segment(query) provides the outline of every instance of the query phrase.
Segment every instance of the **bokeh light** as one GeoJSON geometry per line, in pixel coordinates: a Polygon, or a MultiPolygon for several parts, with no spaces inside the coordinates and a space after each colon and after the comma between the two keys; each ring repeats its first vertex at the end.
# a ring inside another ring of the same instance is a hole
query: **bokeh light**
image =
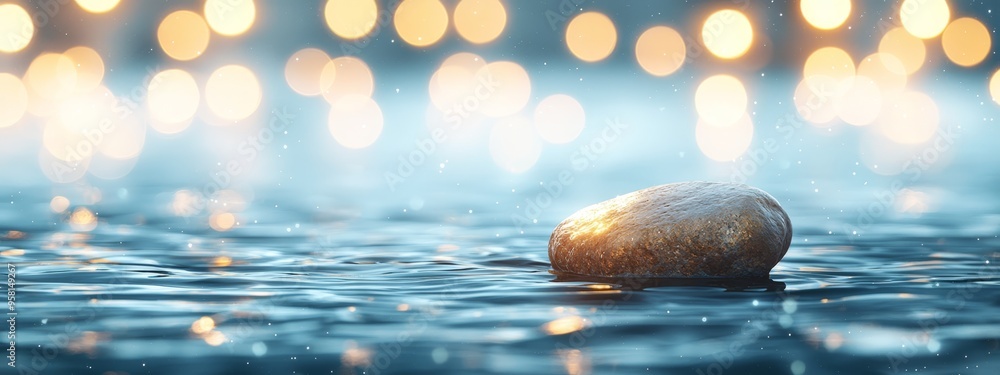
{"type": "Polygon", "coordinates": [[[584,12],[573,18],[568,24],[565,34],[566,44],[572,54],[583,61],[592,62],[603,60],[611,54],[617,44],[617,30],[610,18],[600,12],[584,12]]]}
{"type": "Polygon", "coordinates": [[[375,0],[328,0],[324,9],[324,18],[327,25],[332,32],[339,37],[352,40],[360,38],[366,35],[372,31],[377,21],[378,15],[378,6],[375,0]]]}
{"type": "Polygon", "coordinates": [[[76,231],[90,231],[96,228],[98,220],[96,215],[92,211],[85,207],[77,207],[69,217],[69,223],[72,229],[76,231]]]}
{"type": "Polygon", "coordinates": [[[323,91],[320,80],[323,70],[331,60],[329,56],[323,51],[315,48],[307,48],[299,50],[295,53],[287,60],[284,72],[286,80],[290,88],[301,95],[310,96],[320,95],[323,91]]]}
{"type": "Polygon", "coordinates": [[[489,150],[494,161],[500,168],[513,173],[523,173],[535,165],[541,153],[542,145],[528,120],[521,117],[511,117],[496,124],[492,127],[489,140],[489,150]]]}
{"type": "Polygon", "coordinates": [[[807,59],[804,64],[803,71],[803,77],[807,80],[813,80],[817,77],[827,77],[831,78],[845,89],[850,85],[850,81],[856,74],[855,64],[849,54],[840,48],[834,47],[823,47],[813,52],[807,59]]]}
{"type": "Polygon", "coordinates": [[[399,4],[394,15],[394,24],[398,34],[408,44],[419,47],[432,45],[442,38],[447,30],[449,19],[448,13],[444,5],[438,0],[407,0],[399,4]]]}
{"type": "Polygon", "coordinates": [[[477,72],[488,64],[481,56],[466,52],[461,52],[451,56],[444,61],[431,77],[428,87],[431,100],[435,107],[442,111],[455,110],[456,106],[466,112],[474,112],[479,110],[482,100],[489,99],[488,92],[481,81],[477,80],[477,72]],[[476,90],[481,86],[480,93],[483,99],[476,95],[476,90]]]}
{"type": "Polygon", "coordinates": [[[357,149],[368,147],[378,139],[383,129],[383,116],[380,108],[377,103],[368,96],[360,95],[344,95],[331,105],[328,118],[328,127],[331,134],[338,143],[348,148],[357,149]]]}
{"type": "Polygon", "coordinates": [[[686,57],[686,45],[681,35],[675,30],[666,26],[654,26],[643,32],[637,40],[635,48],[635,55],[638,62],[645,71],[655,76],[666,76],[675,72],[684,64],[686,57]]]}
{"type": "Polygon", "coordinates": [[[84,92],[76,92],[54,104],[56,116],[54,116],[62,125],[75,131],[94,130],[100,130],[102,125],[109,126],[113,120],[121,116],[114,116],[112,112],[117,100],[111,91],[102,85],[92,90],[84,92]]]}
{"type": "Polygon", "coordinates": [[[374,78],[370,69],[366,63],[358,58],[346,56],[331,59],[324,67],[321,72],[319,81],[323,97],[328,103],[333,104],[341,97],[351,95],[371,96],[374,90],[374,78]]]}
{"type": "Polygon", "coordinates": [[[213,230],[222,232],[223,231],[227,231],[233,228],[237,223],[236,217],[231,213],[225,212],[223,213],[218,213],[210,215],[209,220],[209,225],[213,230]]]}
{"type": "Polygon", "coordinates": [[[105,67],[102,57],[94,50],[85,46],[77,46],[67,50],[63,55],[69,58],[74,62],[77,74],[76,91],[86,91],[94,89],[102,82],[105,72],[105,67]]]}
{"type": "Polygon", "coordinates": [[[204,11],[205,19],[212,30],[222,35],[229,36],[235,36],[245,33],[254,23],[256,16],[256,8],[253,0],[206,0],[204,7],[204,11]]]}
{"type": "Polygon", "coordinates": [[[825,76],[819,76],[812,79],[807,79],[803,78],[796,87],[793,98],[798,114],[805,120],[815,125],[821,125],[828,124],[837,117],[837,109],[835,101],[839,94],[838,88],[840,85],[832,78],[825,76]]]}
{"type": "Polygon", "coordinates": [[[94,13],[105,13],[115,8],[119,4],[120,0],[76,0],[76,3],[83,9],[89,12],[94,13]]]}
{"type": "Polygon", "coordinates": [[[110,158],[120,160],[126,160],[138,157],[142,150],[145,144],[146,134],[146,126],[144,122],[139,120],[138,116],[129,116],[121,118],[117,116],[110,119],[112,126],[112,131],[105,133],[101,142],[98,142],[96,145],[101,154],[110,158]]]}
{"type": "Polygon", "coordinates": [[[484,44],[492,41],[501,35],[506,25],[507,15],[503,3],[499,0],[461,0],[454,10],[454,21],[456,30],[461,37],[474,44],[484,44]]]}
{"type": "Polygon", "coordinates": [[[904,0],[900,8],[900,19],[907,32],[916,37],[923,39],[929,39],[938,36],[945,29],[950,19],[950,9],[946,0],[904,0]]]}
{"type": "Polygon", "coordinates": [[[54,196],[50,201],[50,210],[54,213],[62,213],[66,211],[69,207],[71,203],[69,199],[63,196],[54,196]]]}
{"type": "Polygon", "coordinates": [[[874,53],[861,60],[857,69],[857,75],[867,77],[875,82],[881,91],[886,92],[897,92],[902,91],[905,87],[908,79],[905,66],[895,55],[882,53],[874,53]]]}
{"type": "Polygon", "coordinates": [[[703,121],[698,121],[696,128],[696,143],[703,154],[709,158],[716,161],[730,161],[735,159],[744,153],[750,146],[753,136],[753,125],[749,116],[745,114],[729,127],[723,128],[708,124],[703,121]]]}
{"type": "Polygon", "coordinates": [[[0,35],[4,35],[0,39],[0,52],[7,53],[17,52],[25,48],[31,41],[35,32],[34,24],[31,18],[25,9],[16,4],[0,4],[0,35]]]}
{"type": "Polygon", "coordinates": [[[150,116],[153,120],[152,125],[155,130],[165,134],[172,134],[182,131],[187,128],[191,120],[196,113],[200,103],[200,94],[198,86],[194,78],[184,70],[176,69],[170,69],[158,73],[151,79],[148,86],[147,103],[150,116]]]}
{"type": "Polygon", "coordinates": [[[29,98],[27,90],[19,78],[13,75],[6,73],[0,73],[0,128],[11,126],[21,120],[27,110],[29,98]]]}
{"type": "Polygon", "coordinates": [[[873,123],[879,116],[882,106],[882,93],[875,81],[865,76],[857,76],[852,81],[849,87],[842,96],[836,99],[837,113],[840,118],[845,122],[852,125],[861,126],[873,123]]]}
{"type": "Polygon", "coordinates": [[[998,71],[994,72],[989,81],[989,91],[992,99],[995,103],[1000,104],[1000,70],[996,70],[998,71]]]}
{"type": "Polygon", "coordinates": [[[207,81],[204,91],[207,104],[212,113],[225,120],[241,120],[253,114],[259,107],[262,97],[261,87],[254,73],[247,68],[240,65],[228,65],[215,70],[207,81]]]}
{"type": "Polygon", "coordinates": [[[709,125],[720,127],[728,127],[744,116],[747,108],[748,99],[745,87],[739,79],[729,75],[716,75],[703,80],[695,92],[695,106],[700,118],[709,125]]]}
{"type": "Polygon", "coordinates": [[[850,15],[852,7],[851,0],[800,0],[800,9],[807,22],[818,29],[827,30],[834,29],[842,25],[850,15]]]}
{"type": "Polygon", "coordinates": [[[29,66],[25,74],[24,81],[26,88],[46,99],[61,99],[72,93],[75,89],[77,81],[77,73],[74,61],[62,54],[44,53],[35,58],[29,66]]]}
{"type": "Polygon", "coordinates": [[[941,41],[945,53],[951,61],[958,65],[967,67],[976,65],[983,61],[989,53],[991,48],[991,36],[989,30],[980,22],[975,19],[966,17],[957,19],[949,24],[942,35],[941,41]]]}
{"type": "Polygon", "coordinates": [[[210,32],[208,26],[202,16],[194,12],[184,10],[180,10],[167,15],[160,24],[157,33],[157,39],[162,50],[173,59],[184,61],[191,60],[202,55],[208,46],[210,39],[210,32]]]}
{"type": "Polygon", "coordinates": [[[879,118],[878,123],[879,128],[883,134],[892,141],[904,144],[916,144],[924,142],[930,139],[938,129],[940,118],[939,110],[933,99],[925,94],[914,91],[908,91],[887,98],[887,102],[882,114],[879,118]]]}
{"type": "MultiPolygon", "coordinates": [[[[881,53],[895,56],[902,64],[905,69],[905,74],[909,75],[918,71],[922,66],[926,57],[926,48],[922,40],[911,35],[904,28],[895,28],[888,31],[882,38],[879,44],[878,51],[881,53]]],[[[893,67],[887,64],[887,67],[891,68],[893,67]]]]}
{"type": "Polygon", "coordinates": [[[715,56],[725,59],[733,59],[744,55],[751,47],[754,37],[753,27],[745,14],[736,10],[728,9],[723,9],[712,14],[707,18],[702,27],[702,40],[707,49],[715,56]]]}
{"type": "Polygon", "coordinates": [[[535,109],[533,118],[536,130],[541,138],[549,143],[562,144],[571,142],[577,138],[584,128],[586,120],[584,109],[577,100],[570,96],[563,94],[556,94],[547,97],[541,101],[535,109]]]}
{"type": "Polygon", "coordinates": [[[485,93],[485,98],[481,102],[481,113],[491,117],[503,117],[515,114],[523,109],[530,99],[531,91],[531,81],[526,71],[517,63],[510,61],[501,61],[489,63],[477,72],[477,81],[482,83],[485,93]]]}

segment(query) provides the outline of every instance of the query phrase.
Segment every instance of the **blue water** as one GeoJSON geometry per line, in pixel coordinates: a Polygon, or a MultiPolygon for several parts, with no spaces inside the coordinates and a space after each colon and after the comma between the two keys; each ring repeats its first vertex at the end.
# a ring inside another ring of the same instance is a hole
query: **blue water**
{"type": "MultiPolygon", "coordinates": [[[[391,213],[376,218],[326,210],[280,209],[261,203],[245,215],[269,219],[226,232],[206,231],[204,224],[146,207],[126,211],[109,200],[106,211],[97,206],[99,225],[91,232],[73,231],[59,214],[19,226],[0,243],[7,261],[17,265],[17,370],[46,374],[186,374],[571,373],[817,373],[870,373],[993,374],[1000,363],[1000,274],[1000,216],[985,210],[878,219],[861,237],[827,233],[830,222],[855,220],[850,213],[827,219],[804,214],[821,211],[815,204],[777,194],[793,217],[796,236],[791,249],[767,280],[703,282],[660,280],[586,280],[552,274],[546,257],[549,223],[526,227],[524,234],[512,230],[506,210],[485,206],[470,214],[460,209],[391,213]],[[205,316],[213,322],[209,331],[195,326],[205,316]],[[24,249],[24,254],[11,256],[10,249],[24,249]]],[[[131,202],[153,201],[141,192],[132,192],[131,202]]],[[[23,192],[21,200],[39,196],[23,192]]]]}

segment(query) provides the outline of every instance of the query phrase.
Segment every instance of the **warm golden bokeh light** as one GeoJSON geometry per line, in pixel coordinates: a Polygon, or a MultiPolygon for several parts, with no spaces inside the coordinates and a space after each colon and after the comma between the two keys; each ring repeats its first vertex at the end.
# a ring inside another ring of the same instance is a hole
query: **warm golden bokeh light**
{"type": "Polygon", "coordinates": [[[17,52],[23,49],[30,43],[35,32],[34,24],[31,18],[25,9],[16,4],[0,4],[0,40],[0,52],[5,53],[10,53],[17,52]]]}
{"type": "Polygon", "coordinates": [[[518,116],[505,119],[492,126],[489,141],[489,150],[494,161],[501,169],[514,173],[519,173],[527,171],[535,165],[541,153],[542,147],[541,141],[537,137],[530,121],[518,116]]]}
{"type": "Polygon", "coordinates": [[[222,35],[231,36],[239,35],[245,33],[254,23],[256,16],[256,8],[253,0],[206,0],[204,10],[205,19],[212,30],[222,35]]]}
{"type": "Polygon", "coordinates": [[[929,39],[938,36],[945,29],[950,19],[950,9],[946,0],[904,0],[900,8],[900,19],[907,32],[916,37],[922,39],[929,39]]]}
{"type": "Polygon", "coordinates": [[[79,46],[68,49],[63,55],[69,58],[74,62],[77,73],[76,91],[87,91],[95,89],[102,82],[105,71],[105,67],[102,57],[94,50],[85,46],[79,46]]]}
{"type": "Polygon", "coordinates": [[[753,135],[753,125],[752,121],[748,115],[745,114],[729,127],[723,128],[708,124],[699,120],[696,127],[696,143],[704,155],[713,160],[722,162],[734,160],[745,152],[749,147],[752,141],[753,135]]]}
{"type": "Polygon", "coordinates": [[[798,113],[805,120],[813,124],[820,125],[830,123],[837,115],[837,110],[835,102],[837,100],[839,91],[836,91],[840,85],[830,77],[821,76],[811,80],[802,79],[797,86],[793,98],[798,113]]]}
{"type": "Polygon", "coordinates": [[[146,124],[135,116],[128,116],[130,117],[120,118],[116,117],[111,120],[113,125],[113,131],[106,133],[102,141],[97,144],[97,148],[101,154],[110,158],[120,160],[127,160],[135,158],[141,153],[145,143],[146,130],[146,124]]]}
{"type": "Polygon", "coordinates": [[[404,41],[413,46],[422,47],[432,45],[443,37],[448,27],[449,17],[445,6],[438,0],[405,0],[397,7],[394,17],[394,24],[398,34],[404,41]]]}
{"type": "Polygon", "coordinates": [[[25,73],[24,82],[28,89],[46,99],[61,99],[72,93],[75,89],[77,81],[77,72],[73,60],[61,54],[43,53],[34,59],[25,73]]]}
{"type": "Polygon", "coordinates": [[[377,103],[368,96],[362,95],[344,95],[331,105],[328,117],[328,129],[336,141],[347,148],[360,149],[372,145],[379,137],[383,128],[383,114],[377,103]]]}
{"type": "Polygon", "coordinates": [[[484,98],[476,97],[476,87],[485,87],[477,78],[476,73],[487,64],[483,58],[471,53],[461,52],[448,57],[433,74],[428,85],[429,95],[434,106],[442,111],[454,110],[456,106],[467,112],[473,112],[478,110],[482,100],[488,99],[487,93],[481,88],[480,93],[484,98]]]}
{"type": "Polygon", "coordinates": [[[986,58],[990,51],[991,47],[991,36],[989,31],[982,23],[975,19],[966,17],[967,18],[960,18],[950,23],[943,33],[941,41],[945,53],[950,60],[958,65],[967,67],[977,65],[986,58]]]}
{"type": "Polygon", "coordinates": [[[699,84],[695,94],[695,104],[696,110],[702,120],[708,124],[719,127],[728,127],[744,116],[747,108],[748,99],[745,87],[739,79],[729,75],[716,75],[706,79],[699,84]]]}
{"type": "Polygon", "coordinates": [[[210,38],[210,32],[208,26],[202,16],[194,12],[183,10],[172,13],[165,17],[158,27],[157,38],[161,49],[169,56],[174,59],[184,61],[191,60],[202,55],[208,46],[210,38]]]}
{"type": "Polygon", "coordinates": [[[517,63],[510,61],[498,61],[486,65],[477,72],[477,80],[482,83],[484,89],[489,91],[481,102],[480,111],[487,116],[494,117],[503,117],[512,115],[521,111],[530,99],[531,89],[531,81],[526,71],[517,63]]]}
{"type": "Polygon", "coordinates": [[[813,52],[807,59],[804,64],[803,71],[803,77],[807,80],[812,80],[818,77],[828,77],[843,85],[845,89],[850,81],[856,74],[855,65],[850,55],[842,49],[835,47],[824,47],[813,52]]]}
{"type": "Polygon", "coordinates": [[[675,72],[684,64],[686,57],[686,45],[681,35],[674,29],[664,26],[654,26],[643,32],[637,40],[635,48],[635,55],[638,62],[645,71],[655,76],[666,76],[675,72]]]}
{"type": "Polygon", "coordinates": [[[905,67],[901,61],[894,55],[881,53],[874,53],[863,59],[859,64],[857,71],[857,75],[867,77],[874,81],[882,92],[900,92],[905,88],[908,78],[905,67]]]}
{"type": "Polygon", "coordinates": [[[1000,104],[1000,70],[996,70],[998,71],[994,72],[989,81],[989,91],[992,99],[995,103],[1000,104]]]}
{"type": "Polygon", "coordinates": [[[562,144],[571,142],[577,138],[584,128],[586,120],[584,109],[577,100],[570,96],[563,94],[556,94],[547,97],[540,102],[534,112],[534,119],[535,128],[541,138],[549,143],[562,144]]]}
{"type": "Polygon", "coordinates": [[[377,21],[378,15],[378,6],[375,0],[328,0],[324,9],[324,18],[329,29],[336,35],[342,38],[354,40],[363,37],[372,31],[377,21]]]}
{"type": "Polygon", "coordinates": [[[228,65],[215,70],[207,81],[204,91],[207,104],[211,112],[222,119],[236,121],[248,117],[258,109],[262,98],[262,89],[254,73],[247,68],[239,65],[228,65]]]}
{"type": "Polygon", "coordinates": [[[315,48],[306,48],[298,51],[291,56],[287,61],[285,67],[285,78],[290,88],[301,95],[310,96],[320,95],[323,90],[320,83],[320,79],[324,68],[331,60],[329,56],[323,51],[315,48]]]}
{"type": "Polygon", "coordinates": [[[195,334],[200,335],[207,333],[213,330],[217,326],[212,318],[207,316],[203,316],[192,323],[190,331],[195,334]]]}
{"type": "Polygon", "coordinates": [[[883,134],[892,141],[903,144],[916,144],[924,142],[932,138],[938,128],[940,120],[939,110],[933,99],[923,93],[912,91],[908,91],[888,98],[882,114],[878,120],[878,125],[883,134]]]}
{"type": "Polygon", "coordinates": [[[566,44],[572,54],[583,61],[592,62],[603,60],[611,54],[617,43],[617,30],[610,18],[600,12],[584,12],[573,18],[568,24],[565,35],[566,44]]]}
{"type": "Polygon", "coordinates": [[[209,224],[212,229],[216,231],[227,231],[233,228],[237,223],[237,219],[232,213],[224,212],[210,215],[209,220],[209,224]]]}
{"type": "Polygon", "coordinates": [[[865,76],[857,76],[852,81],[850,86],[835,102],[837,109],[838,116],[845,122],[852,125],[859,126],[867,125],[873,123],[878,117],[882,107],[882,93],[875,81],[865,76]]]}
{"type": "Polygon", "coordinates": [[[119,4],[120,0],[75,0],[78,5],[83,9],[89,12],[94,13],[104,13],[109,11],[115,8],[119,4]]]}
{"type": "Polygon", "coordinates": [[[114,120],[121,118],[112,113],[117,99],[111,91],[102,85],[90,91],[74,93],[55,104],[56,116],[61,125],[76,132],[99,130],[102,125],[106,128],[114,125],[114,120]]]}
{"type": "Polygon", "coordinates": [[[319,81],[323,97],[328,103],[333,104],[341,97],[351,95],[372,96],[374,89],[374,78],[370,69],[365,62],[355,57],[343,56],[330,60],[324,67],[321,72],[319,81]]]}
{"type": "Polygon", "coordinates": [[[220,256],[213,258],[211,262],[211,266],[216,267],[227,267],[231,266],[233,262],[231,257],[225,256],[220,256]]]}
{"type": "Polygon", "coordinates": [[[461,37],[472,43],[481,44],[491,42],[501,35],[506,25],[507,15],[503,3],[499,0],[461,0],[454,10],[454,21],[456,30],[461,37]]]}
{"type": "Polygon", "coordinates": [[[90,231],[96,228],[98,220],[96,215],[86,207],[77,207],[69,218],[69,223],[72,229],[76,231],[90,231]]]}
{"type": "Polygon", "coordinates": [[[835,29],[843,24],[850,15],[852,8],[851,0],[800,0],[800,9],[807,22],[818,29],[827,30],[835,29]]]}
{"type": "Polygon", "coordinates": [[[725,59],[733,59],[744,55],[750,48],[754,38],[752,25],[746,15],[736,10],[728,9],[723,9],[712,14],[708,17],[702,27],[702,40],[707,49],[715,56],[725,59]]]}
{"type": "Polygon", "coordinates": [[[165,134],[176,133],[183,130],[188,126],[190,121],[196,113],[200,103],[200,94],[198,86],[193,77],[184,70],[176,69],[171,69],[157,73],[150,81],[147,96],[147,104],[150,116],[154,119],[152,126],[158,131],[165,134]]]}
{"type": "Polygon", "coordinates": [[[29,99],[27,90],[19,78],[13,75],[6,73],[0,73],[0,128],[8,127],[17,123],[24,115],[27,110],[29,99]]]}
{"type": "Polygon", "coordinates": [[[587,323],[586,320],[578,316],[573,315],[559,318],[546,323],[541,327],[542,331],[550,335],[563,335],[578,331],[586,327],[587,323]]]}
{"type": "Polygon", "coordinates": [[[214,330],[207,333],[203,336],[203,340],[210,346],[219,346],[223,344],[228,338],[223,333],[219,331],[214,330]]]}
{"type": "MultiPolygon", "coordinates": [[[[886,33],[880,41],[878,50],[880,53],[893,55],[900,61],[905,69],[904,73],[908,75],[913,74],[921,68],[926,58],[926,48],[922,40],[911,35],[904,28],[894,28],[886,33]]],[[[887,67],[893,68],[888,65],[887,67]]]]}
{"type": "Polygon", "coordinates": [[[69,199],[63,196],[56,196],[51,199],[50,204],[50,210],[54,213],[62,213],[66,211],[69,207],[70,203],[69,199]]]}

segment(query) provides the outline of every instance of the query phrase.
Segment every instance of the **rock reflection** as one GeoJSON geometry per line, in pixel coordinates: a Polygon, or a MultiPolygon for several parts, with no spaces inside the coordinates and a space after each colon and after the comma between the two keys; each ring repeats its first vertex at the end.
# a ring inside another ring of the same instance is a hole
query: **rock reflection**
{"type": "Polygon", "coordinates": [[[721,288],[728,292],[757,291],[783,291],[786,287],[785,282],[775,281],[767,277],[761,278],[615,278],[588,276],[562,272],[554,271],[549,271],[557,277],[552,282],[582,282],[599,283],[609,285],[609,289],[620,290],[640,291],[648,288],[663,287],[706,287],[721,288]]]}

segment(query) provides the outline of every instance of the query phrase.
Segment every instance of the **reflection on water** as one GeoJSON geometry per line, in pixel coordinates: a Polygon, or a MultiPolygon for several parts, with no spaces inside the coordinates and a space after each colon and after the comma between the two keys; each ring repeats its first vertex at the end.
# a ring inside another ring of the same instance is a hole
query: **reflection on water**
{"type": "MultiPolygon", "coordinates": [[[[989,215],[933,215],[870,227],[860,240],[840,234],[823,236],[826,221],[799,217],[793,247],[767,280],[596,279],[551,272],[547,259],[548,228],[541,224],[517,235],[486,206],[461,221],[446,212],[427,212],[375,220],[335,218],[319,213],[291,213],[250,208],[240,215],[257,218],[258,224],[217,233],[172,212],[168,201],[156,208],[138,205],[139,214],[117,214],[113,208],[60,207],[48,220],[19,220],[0,242],[0,256],[18,265],[18,364],[45,374],[82,373],[388,373],[558,373],[579,374],[617,372],[835,373],[867,369],[869,373],[919,372],[989,374],[996,366],[1000,342],[998,241],[989,215]],[[928,231],[944,223],[967,228],[944,236],[928,231]],[[283,216],[328,217],[315,220],[293,220],[283,216]]],[[[48,213],[50,198],[37,196],[38,207],[48,213]]]]}

